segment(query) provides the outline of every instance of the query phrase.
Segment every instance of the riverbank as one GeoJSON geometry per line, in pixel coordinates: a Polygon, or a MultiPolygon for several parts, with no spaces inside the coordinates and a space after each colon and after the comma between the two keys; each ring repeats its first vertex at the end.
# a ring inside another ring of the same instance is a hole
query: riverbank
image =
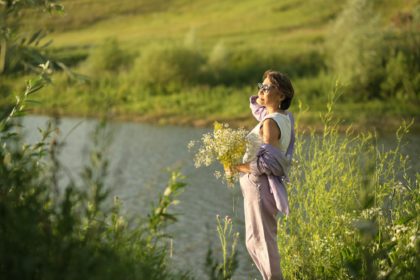
{"type": "MultiPolygon", "coordinates": [[[[249,114],[245,116],[219,117],[213,115],[206,118],[197,118],[192,116],[152,113],[143,115],[130,113],[126,114],[115,112],[109,112],[108,114],[100,113],[89,113],[83,114],[73,113],[61,110],[48,111],[48,110],[33,109],[28,113],[36,115],[44,115],[48,116],[94,118],[98,119],[106,117],[110,122],[128,122],[152,124],[162,126],[166,125],[205,128],[211,128],[215,121],[228,123],[233,127],[243,127],[250,129],[256,124],[256,120],[249,114]]],[[[343,133],[350,129],[359,132],[376,132],[380,134],[386,134],[395,133],[404,120],[408,123],[413,122],[410,131],[413,133],[420,133],[420,118],[417,116],[412,117],[392,116],[372,117],[362,116],[360,119],[354,118],[350,120],[345,118],[344,114],[337,113],[335,116],[337,120],[341,120],[338,125],[338,130],[343,133]]],[[[294,115],[298,124],[296,128],[299,132],[307,132],[314,131],[321,134],[324,128],[320,115],[323,113],[317,111],[310,113],[306,112],[300,113],[295,113],[294,115]]]]}
{"type": "MultiPolygon", "coordinates": [[[[81,82],[69,83],[64,75],[59,73],[54,79],[52,84],[30,99],[36,102],[31,104],[29,113],[42,115],[96,118],[101,118],[106,114],[108,119],[115,121],[123,121],[149,123],[160,125],[174,125],[196,127],[211,127],[214,121],[227,122],[236,127],[251,128],[256,124],[250,113],[248,97],[256,93],[256,89],[251,86],[242,87],[230,86],[188,86],[167,91],[153,91],[125,80],[123,75],[114,79],[104,79],[87,83],[81,82]]],[[[411,132],[420,133],[420,104],[418,100],[414,99],[410,101],[394,98],[383,100],[377,99],[361,101],[352,101],[346,93],[334,98],[335,103],[332,109],[335,120],[339,121],[339,130],[344,132],[350,127],[357,131],[375,131],[379,133],[394,133],[403,121],[409,122],[414,121],[411,132]]],[[[323,128],[321,116],[326,113],[330,92],[335,92],[331,88],[332,78],[314,78],[308,87],[308,78],[295,79],[296,95],[289,110],[294,113],[297,120],[299,130],[321,132],[323,128]]],[[[29,77],[21,77],[7,80],[6,86],[13,92],[23,92],[22,86],[29,77]]],[[[0,107],[6,108],[15,103],[13,94],[11,94],[0,101],[0,107]]]]}

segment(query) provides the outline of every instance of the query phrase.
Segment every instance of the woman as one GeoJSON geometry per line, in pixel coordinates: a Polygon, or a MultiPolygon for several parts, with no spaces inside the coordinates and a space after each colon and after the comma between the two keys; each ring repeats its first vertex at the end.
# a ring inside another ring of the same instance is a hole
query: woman
{"type": "Polygon", "coordinates": [[[280,258],[276,241],[277,233],[277,221],[276,217],[278,210],[288,215],[289,211],[286,191],[284,185],[284,180],[290,166],[294,142],[293,117],[286,111],[289,107],[294,94],[294,89],[288,77],[279,72],[269,70],[263,74],[263,83],[259,85],[258,96],[251,96],[250,100],[252,112],[259,123],[247,136],[251,143],[243,159],[243,164],[235,165],[235,170],[240,172],[240,183],[244,201],[246,236],[246,246],[249,253],[264,279],[276,280],[283,279],[280,267],[280,258]]]}

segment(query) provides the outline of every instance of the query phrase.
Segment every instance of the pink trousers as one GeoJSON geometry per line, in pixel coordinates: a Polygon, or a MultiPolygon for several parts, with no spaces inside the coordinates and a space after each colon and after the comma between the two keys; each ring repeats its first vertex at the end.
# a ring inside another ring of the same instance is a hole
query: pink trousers
{"type": "Polygon", "coordinates": [[[276,207],[273,195],[270,192],[268,181],[266,176],[256,176],[246,173],[240,173],[240,183],[244,201],[245,225],[246,233],[245,241],[247,249],[256,266],[265,280],[281,280],[283,279],[280,267],[280,257],[277,244],[277,222],[276,215],[278,211],[276,207]]]}

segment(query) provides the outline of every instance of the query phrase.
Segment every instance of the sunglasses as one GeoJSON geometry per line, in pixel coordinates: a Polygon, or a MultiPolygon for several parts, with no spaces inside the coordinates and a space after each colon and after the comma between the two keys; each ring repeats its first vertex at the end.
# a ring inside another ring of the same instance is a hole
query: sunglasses
{"type": "Polygon", "coordinates": [[[261,83],[258,83],[258,87],[259,91],[263,91],[264,93],[268,93],[272,88],[276,88],[275,87],[274,85],[270,85],[261,83]]]}

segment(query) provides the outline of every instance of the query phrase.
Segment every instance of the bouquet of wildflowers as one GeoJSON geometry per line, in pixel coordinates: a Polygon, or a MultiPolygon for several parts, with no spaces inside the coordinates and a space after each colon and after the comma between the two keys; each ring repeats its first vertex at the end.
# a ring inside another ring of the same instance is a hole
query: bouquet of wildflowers
{"type": "MultiPolygon", "coordinates": [[[[222,164],[225,170],[231,170],[233,166],[240,163],[245,152],[248,142],[246,138],[247,132],[245,129],[231,129],[228,124],[224,124],[216,122],[214,124],[214,129],[212,133],[207,133],[202,136],[201,141],[192,141],[188,144],[188,148],[191,150],[199,143],[198,150],[194,157],[195,167],[208,166],[214,162],[217,161],[222,164]]],[[[229,186],[233,186],[235,179],[237,179],[232,172],[226,173],[224,177],[229,186]]],[[[214,175],[218,178],[221,178],[221,173],[217,170],[214,175]]]]}

